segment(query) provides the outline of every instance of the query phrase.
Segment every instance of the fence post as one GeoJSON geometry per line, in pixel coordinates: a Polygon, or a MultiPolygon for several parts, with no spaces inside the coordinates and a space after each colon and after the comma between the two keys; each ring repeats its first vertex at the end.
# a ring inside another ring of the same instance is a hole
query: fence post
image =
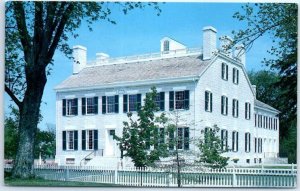
{"type": "Polygon", "coordinates": [[[118,168],[116,168],[114,172],[114,184],[118,184],[118,168]]]}
{"type": "Polygon", "coordinates": [[[69,169],[67,165],[65,169],[64,168],[65,172],[65,181],[68,181],[69,179],[69,169]]]}
{"type": "Polygon", "coordinates": [[[233,175],[232,173],[233,177],[233,181],[232,186],[235,187],[237,186],[237,184],[236,171],[235,166],[233,166],[233,175]]]}

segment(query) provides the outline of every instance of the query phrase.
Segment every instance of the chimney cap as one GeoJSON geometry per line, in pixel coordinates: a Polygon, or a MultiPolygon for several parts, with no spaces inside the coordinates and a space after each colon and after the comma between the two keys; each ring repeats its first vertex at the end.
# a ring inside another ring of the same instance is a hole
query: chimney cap
{"type": "Polygon", "coordinates": [[[73,49],[81,49],[86,51],[88,49],[85,47],[80,45],[77,45],[73,46],[73,49]]]}
{"type": "Polygon", "coordinates": [[[211,30],[216,33],[217,33],[217,31],[214,27],[210,26],[205,26],[207,27],[203,27],[203,31],[210,30],[211,30]]]}

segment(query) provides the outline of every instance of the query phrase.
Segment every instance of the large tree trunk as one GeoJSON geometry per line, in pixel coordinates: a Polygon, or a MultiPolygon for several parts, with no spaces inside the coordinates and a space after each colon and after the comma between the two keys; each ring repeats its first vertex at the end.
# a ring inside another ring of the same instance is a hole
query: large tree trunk
{"type": "Polygon", "coordinates": [[[35,138],[37,130],[37,126],[39,121],[39,116],[40,106],[45,85],[47,80],[45,73],[45,68],[41,67],[39,71],[29,72],[27,80],[27,87],[22,104],[22,107],[18,109],[20,109],[19,135],[19,142],[16,159],[15,159],[12,173],[13,177],[24,178],[29,178],[34,176],[33,168],[34,160],[34,154],[35,138]]]}

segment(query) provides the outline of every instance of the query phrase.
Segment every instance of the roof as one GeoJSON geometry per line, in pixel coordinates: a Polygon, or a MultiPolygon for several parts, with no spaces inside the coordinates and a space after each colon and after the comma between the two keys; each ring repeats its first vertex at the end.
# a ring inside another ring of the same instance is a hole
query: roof
{"type": "Polygon", "coordinates": [[[276,109],[271,106],[260,101],[255,99],[255,105],[256,107],[260,107],[266,109],[271,110],[271,111],[279,113],[280,111],[276,109]]]}
{"type": "Polygon", "coordinates": [[[69,77],[61,83],[55,88],[56,90],[65,89],[73,89],[98,86],[108,85],[117,83],[145,81],[150,80],[170,79],[174,78],[199,76],[202,71],[209,65],[210,61],[211,60],[203,61],[200,55],[191,55],[187,56],[166,58],[155,60],[144,61],[129,63],[102,65],[87,67],[81,70],[78,74],[74,74],[69,77]]]}

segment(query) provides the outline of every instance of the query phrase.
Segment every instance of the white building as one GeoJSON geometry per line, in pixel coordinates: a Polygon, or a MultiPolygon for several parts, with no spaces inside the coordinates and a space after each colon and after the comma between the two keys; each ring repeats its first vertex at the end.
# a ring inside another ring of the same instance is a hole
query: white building
{"type": "MultiPolygon", "coordinates": [[[[161,110],[167,112],[178,109],[185,122],[180,129],[183,134],[182,139],[200,137],[200,131],[207,127],[211,127],[216,124],[221,130],[221,135],[223,142],[231,150],[224,155],[239,159],[237,163],[243,165],[247,164],[270,163],[278,161],[279,145],[279,127],[278,110],[255,99],[256,87],[250,84],[245,67],[246,61],[243,46],[236,46],[229,50],[223,48],[232,41],[228,36],[220,38],[220,48],[217,47],[217,30],[210,26],[203,28],[203,49],[190,49],[173,39],[166,37],[161,40],[161,51],[158,53],[118,58],[110,58],[107,54],[97,53],[95,61],[87,62],[87,48],[80,46],[74,46],[74,53],[73,74],[55,88],[56,92],[56,162],[61,165],[69,164],[80,165],[116,166],[120,158],[120,151],[111,136],[115,133],[120,136],[123,128],[123,122],[128,120],[126,113],[130,111],[136,111],[135,105],[143,105],[143,99],[152,86],[156,87],[159,93],[159,102],[161,110]],[[186,127],[184,124],[193,124],[193,127],[186,127]]],[[[181,149],[190,151],[190,153],[197,153],[198,149],[192,144],[182,144],[181,149]]]]}

